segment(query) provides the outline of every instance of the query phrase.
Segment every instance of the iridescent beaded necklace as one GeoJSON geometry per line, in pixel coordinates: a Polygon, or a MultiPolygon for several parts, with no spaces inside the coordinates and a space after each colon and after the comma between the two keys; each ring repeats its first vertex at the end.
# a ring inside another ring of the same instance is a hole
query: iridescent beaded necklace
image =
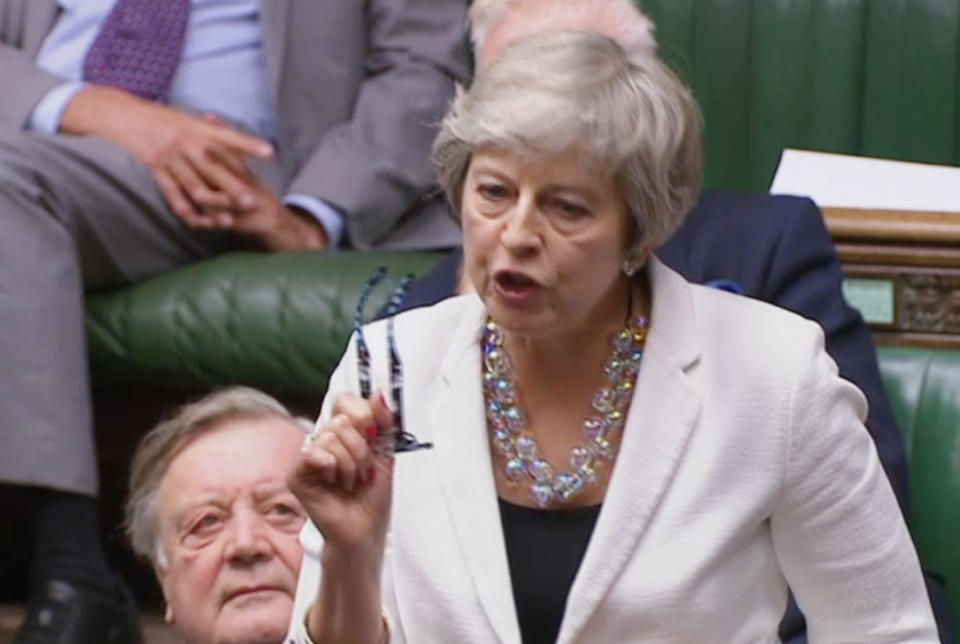
{"type": "Polygon", "coordinates": [[[618,440],[632,395],[648,327],[647,319],[639,315],[612,339],[612,353],[603,370],[608,382],[597,390],[592,401],[592,412],[583,422],[585,444],[571,448],[569,462],[571,470],[554,473],[553,467],[539,455],[537,442],[527,431],[526,419],[520,407],[509,358],[505,352],[503,334],[496,322],[488,318],[484,328],[482,340],[484,389],[486,404],[486,416],[494,447],[507,461],[504,470],[506,478],[515,484],[529,476],[531,498],[538,507],[545,508],[556,502],[571,500],[586,487],[597,482],[597,464],[614,459],[618,440]]]}

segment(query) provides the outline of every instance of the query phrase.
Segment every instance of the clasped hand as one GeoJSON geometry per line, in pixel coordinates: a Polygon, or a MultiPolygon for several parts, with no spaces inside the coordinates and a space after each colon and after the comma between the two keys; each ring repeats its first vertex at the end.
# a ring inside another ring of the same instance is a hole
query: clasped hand
{"type": "Polygon", "coordinates": [[[115,88],[92,86],[78,93],[67,107],[61,120],[61,131],[68,134],[100,136],[124,148],[148,167],[172,211],[191,227],[202,229],[227,229],[251,237],[270,250],[285,250],[301,248],[325,248],[328,242],[325,231],[309,214],[302,215],[283,205],[266,185],[249,171],[248,159],[270,159],[274,151],[270,142],[241,132],[213,117],[200,117],[163,105],[144,100],[115,88]]]}

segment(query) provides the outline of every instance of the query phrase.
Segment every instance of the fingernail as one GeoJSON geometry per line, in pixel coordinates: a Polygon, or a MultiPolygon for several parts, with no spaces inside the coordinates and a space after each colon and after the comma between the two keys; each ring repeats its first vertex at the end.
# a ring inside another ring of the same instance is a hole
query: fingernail
{"type": "Polygon", "coordinates": [[[372,483],[375,479],[376,475],[376,467],[373,465],[369,465],[367,472],[367,479],[368,483],[372,483]]]}
{"type": "Polygon", "coordinates": [[[242,208],[249,209],[255,207],[255,200],[253,196],[249,194],[245,194],[240,196],[239,203],[242,208]]]}
{"type": "Polygon", "coordinates": [[[366,428],[366,434],[368,442],[372,442],[377,439],[378,435],[378,430],[376,424],[372,424],[366,428]]]}
{"type": "Polygon", "coordinates": [[[384,407],[389,409],[385,396],[382,390],[378,393],[380,401],[380,402],[384,407]]]}

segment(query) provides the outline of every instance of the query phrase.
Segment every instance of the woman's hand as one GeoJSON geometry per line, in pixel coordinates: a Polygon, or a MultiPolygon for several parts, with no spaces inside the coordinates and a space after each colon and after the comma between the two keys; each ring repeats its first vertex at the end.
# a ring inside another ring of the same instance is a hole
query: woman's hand
{"type": "Polygon", "coordinates": [[[306,615],[306,629],[314,641],[346,641],[375,642],[384,639],[384,624],[381,617],[380,579],[392,494],[392,458],[376,451],[380,436],[392,438],[393,417],[381,393],[368,400],[346,392],[335,399],[331,420],[307,437],[288,484],[324,538],[322,561],[323,572],[318,596],[306,615]]]}
{"type": "Polygon", "coordinates": [[[331,419],[306,440],[288,484],[324,538],[324,551],[350,556],[369,555],[378,561],[382,555],[390,512],[392,488],[392,458],[374,451],[380,437],[393,432],[393,417],[381,393],[366,400],[355,394],[343,393],[336,398],[331,419]]]}

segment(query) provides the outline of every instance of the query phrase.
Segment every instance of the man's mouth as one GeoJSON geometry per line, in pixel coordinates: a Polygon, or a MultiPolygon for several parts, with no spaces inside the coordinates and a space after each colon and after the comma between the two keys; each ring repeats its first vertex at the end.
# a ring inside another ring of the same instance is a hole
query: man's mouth
{"type": "Polygon", "coordinates": [[[282,593],[286,591],[283,588],[269,585],[261,585],[238,588],[227,593],[225,603],[238,599],[273,593],[282,593]]]}

